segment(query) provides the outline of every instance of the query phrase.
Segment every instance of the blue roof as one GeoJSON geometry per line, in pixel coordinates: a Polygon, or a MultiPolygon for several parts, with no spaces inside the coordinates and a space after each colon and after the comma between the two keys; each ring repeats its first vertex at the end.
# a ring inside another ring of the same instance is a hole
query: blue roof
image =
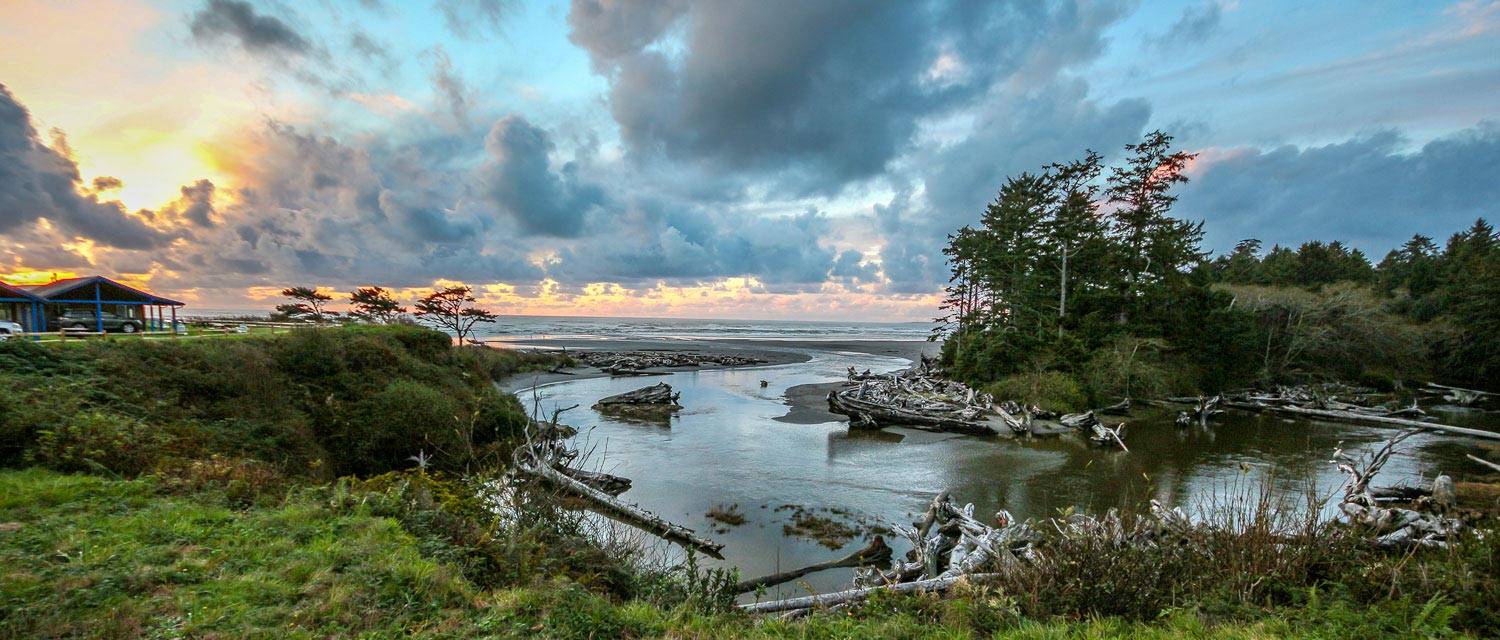
{"type": "MultiPolygon", "coordinates": [[[[102,276],[90,276],[58,280],[51,283],[26,288],[32,298],[43,302],[69,298],[66,294],[87,286],[98,284],[117,288],[127,293],[142,299],[141,301],[132,300],[131,302],[142,302],[146,304],[173,306],[186,306],[183,302],[169,299],[138,289],[123,284],[102,276]]],[[[92,300],[95,294],[90,290],[78,299],[92,300]]],[[[120,302],[116,299],[104,298],[104,302],[120,302]]]]}

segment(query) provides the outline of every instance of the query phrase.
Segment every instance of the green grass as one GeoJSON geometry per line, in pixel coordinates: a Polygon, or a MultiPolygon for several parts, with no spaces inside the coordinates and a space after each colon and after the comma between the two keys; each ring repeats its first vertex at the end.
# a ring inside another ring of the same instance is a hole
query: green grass
{"type": "Polygon", "coordinates": [[[533,584],[484,592],[466,579],[457,567],[428,556],[421,540],[404,530],[396,520],[295,492],[279,504],[233,509],[219,492],[172,493],[156,479],[117,480],[28,468],[0,472],[0,638],[166,638],[183,637],[648,638],[1306,638],[1461,637],[1447,628],[1451,610],[1438,602],[1390,602],[1377,607],[1351,609],[1340,600],[1312,594],[1303,607],[1270,610],[1257,619],[1214,623],[1194,610],[1176,610],[1152,621],[1132,622],[1113,618],[1029,620],[1019,615],[1014,599],[992,590],[971,589],[948,597],[882,597],[850,612],[817,614],[799,621],[757,620],[735,613],[714,613],[684,605],[666,608],[642,601],[610,599],[564,578],[537,577],[533,584]]]}
{"type": "Polygon", "coordinates": [[[19,529],[0,534],[0,635],[7,637],[197,637],[205,635],[299,637],[389,635],[409,631],[434,631],[472,613],[473,588],[450,568],[421,557],[410,536],[391,520],[356,514],[336,514],[316,505],[294,502],[280,507],[234,511],[203,497],[187,498],[159,494],[152,480],[117,481],[34,470],[0,473],[0,521],[19,524],[19,529]]]}

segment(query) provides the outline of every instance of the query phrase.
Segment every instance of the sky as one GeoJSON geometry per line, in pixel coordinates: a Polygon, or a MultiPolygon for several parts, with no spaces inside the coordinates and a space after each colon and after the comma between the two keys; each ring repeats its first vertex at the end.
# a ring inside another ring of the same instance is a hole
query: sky
{"type": "Polygon", "coordinates": [[[1442,240],[1479,217],[1500,218],[1500,2],[1068,1],[977,2],[844,0],[666,1],[366,0],[0,0],[0,279],[27,284],[73,274],[107,274],[207,309],[270,309],[285,286],[386,286],[409,298],[440,284],[468,283],[490,309],[515,314],[924,321],[934,314],[947,273],[940,250],[948,233],[977,220],[1006,177],[1096,150],[1116,162],[1124,146],[1159,128],[1196,157],[1174,214],[1205,223],[1205,249],[1221,253],[1245,237],[1288,246],[1314,239],[1343,240],[1377,258],[1416,232],[1442,240]]]}

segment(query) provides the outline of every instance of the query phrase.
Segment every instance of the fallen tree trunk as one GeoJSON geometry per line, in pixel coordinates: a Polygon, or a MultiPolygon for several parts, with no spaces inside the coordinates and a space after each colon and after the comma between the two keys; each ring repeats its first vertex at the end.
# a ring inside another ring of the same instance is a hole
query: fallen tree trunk
{"type": "Polygon", "coordinates": [[[842,558],[740,582],[734,588],[734,593],[748,593],[762,588],[785,583],[816,572],[837,568],[850,568],[888,562],[891,558],[893,552],[881,536],[876,536],[869,544],[842,558]]]}
{"type": "Polygon", "coordinates": [[[1350,412],[1304,408],[1292,406],[1282,406],[1248,402],[1226,401],[1223,406],[1238,409],[1252,411],[1266,411],[1306,417],[1357,423],[1395,426],[1440,431],[1479,438],[1500,440],[1500,432],[1496,432],[1385,416],[1358,414],[1350,412]]]}
{"type": "Polygon", "coordinates": [[[518,456],[516,468],[524,473],[541,479],[589,504],[591,509],[605,516],[653,534],[686,547],[692,548],[718,559],[723,559],[722,553],[723,545],[700,537],[692,530],[670,522],[634,505],[627,504],[608,494],[565,474],[546,464],[537,464],[524,455],[518,456]]]}
{"type": "Polygon", "coordinates": [[[740,609],[749,613],[761,614],[839,605],[860,601],[879,591],[902,593],[922,592],[939,593],[947,590],[962,581],[980,581],[997,579],[1001,574],[987,573],[981,574],[960,575],[887,585],[854,589],[838,592],[800,597],[767,602],[740,605],[740,609]]]}

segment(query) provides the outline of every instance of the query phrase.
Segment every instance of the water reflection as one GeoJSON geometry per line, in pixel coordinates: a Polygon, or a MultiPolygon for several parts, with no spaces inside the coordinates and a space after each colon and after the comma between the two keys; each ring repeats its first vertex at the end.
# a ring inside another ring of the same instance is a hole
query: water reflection
{"type": "MultiPolygon", "coordinates": [[[[632,478],[635,487],[621,497],[704,533],[711,529],[704,513],[713,505],[738,503],[748,523],[710,537],[725,544],[726,562],[750,577],[839,555],[808,540],[782,535],[790,513],[775,508],[784,505],[847,509],[869,523],[910,523],[935,493],[947,489],[985,514],[1004,508],[1019,518],[1048,517],[1069,506],[1094,511],[1138,505],[1151,499],[1186,507],[1230,493],[1249,493],[1266,483],[1300,507],[1308,486],[1330,495],[1343,479],[1328,461],[1335,446],[1358,452],[1369,451],[1394,434],[1393,430],[1234,413],[1204,429],[1178,430],[1168,417],[1132,416],[1125,437],[1130,453],[1094,447],[1075,435],[1028,441],[960,436],[903,429],[850,433],[843,423],[791,424],[774,420],[788,411],[782,397],[790,386],[839,380],[847,367],[893,370],[907,365],[903,359],[854,353],[815,352],[809,362],[761,368],[680,373],[646,380],[626,378],[571,381],[541,388],[542,408],[579,404],[563,420],[579,428],[578,444],[602,470],[632,478]],[[626,422],[586,409],[600,398],[664,380],[680,392],[685,409],[663,426],[626,422]]],[[[1443,436],[1420,434],[1386,466],[1383,483],[1414,482],[1462,459],[1463,445],[1443,436]]],[[[816,590],[846,586],[849,571],[835,571],[806,578],[816,590]]]]}

